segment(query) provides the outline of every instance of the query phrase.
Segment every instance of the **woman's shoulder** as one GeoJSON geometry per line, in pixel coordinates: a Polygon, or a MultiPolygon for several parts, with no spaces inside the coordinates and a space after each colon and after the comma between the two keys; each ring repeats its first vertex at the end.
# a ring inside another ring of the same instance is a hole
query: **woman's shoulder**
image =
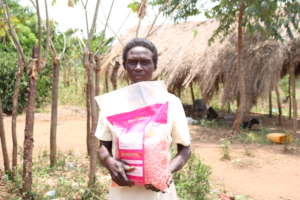
{"type": "Polygon", "coordinates": [[[174,105],[182,105],[182,103],[179,97],[178,97],[173,94],[168,92],[168,100],[171,105],[173,104],[174,105]]]}

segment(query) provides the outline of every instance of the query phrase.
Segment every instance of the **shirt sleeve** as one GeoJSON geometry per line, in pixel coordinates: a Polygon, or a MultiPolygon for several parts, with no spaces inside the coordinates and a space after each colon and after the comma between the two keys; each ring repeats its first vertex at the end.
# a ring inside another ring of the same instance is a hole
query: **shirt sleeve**
{"type": "Polygon", "coordinates": [[[108,125],[108,121],[105,118],[101,113],[100,111],[99,116],[99,118],[96,129],[95,134],[95,135],[99,140],[106,141],[112,141],[112,134],[110,129],[108,125]]]}
{"type": "Polygon", "coordinates": [[[191,143],[191,139],[189,130],[188,125],[187,119],[181,102],[176,96],[176,101],[175,99],[174,104],[171,109],[172,109],[172,115],[173,120],[172,125],[172,134],[171,132],[173,143],[180,144],[181,144],[184,146],[189,146],[191,143]]]}

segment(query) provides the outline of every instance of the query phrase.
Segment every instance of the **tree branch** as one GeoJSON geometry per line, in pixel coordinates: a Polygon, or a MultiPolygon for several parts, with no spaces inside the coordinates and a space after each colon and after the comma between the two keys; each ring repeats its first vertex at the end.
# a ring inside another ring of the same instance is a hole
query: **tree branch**
{"type": "Polygon", "coordinates": [[[13,42],[17,50],[18,54],[18,55],[24,64],[26,63],[25,61],[25,57],[23,49],[19,41],[18,37],[14,28],[11,23],[10,15],[8,5],[7,7],[7,2],[4,0],[0,0],[0,2],[4,11],[4,19],[8,26],[9,30],[9,32],[13,40],[13,42]]]}
{"type": "Polygon", "coordinates": [[[87,0],[85,4],[83,1],[84,0],[81,0],[81,3],[84,9],[85,14],[86,26],[87,37],[89,33],[89,25],[87,11],[86,7],[87,7],[88,0],[87,0]]]}
{"type": "Polygon", "coordinates": [[[45,7],[46,17],[46,25],[47,33],[46,38],[46,42],[45,57],[47,61],[48,55],[48,51],[50,43],[50,29],[49,20],[49,16],[48,9],[47,0],[44,0],[45,7]]]}
{"type": "Polygon", "coordinates": [[[93,35],[95,31],[96,22],[98,14],[99,7],[100,3],[100,0],[97,0],[95,11],[93,19],[93,21],[90,31],[88,33],[88,39],[87,39],[85,51],[89,51],[90,49],[90,45],[93,35]]]}
{"type": "Polygon", "coordinates": [[[38,71],[41,70],[41,66],[42,68],[41,63],[41,34],[42,30],[41,25],[41,18],[39,4],[39,0],[36,0],[36,8],[38,19],[38,25],[37,29],[38,37],[38,71]]]}

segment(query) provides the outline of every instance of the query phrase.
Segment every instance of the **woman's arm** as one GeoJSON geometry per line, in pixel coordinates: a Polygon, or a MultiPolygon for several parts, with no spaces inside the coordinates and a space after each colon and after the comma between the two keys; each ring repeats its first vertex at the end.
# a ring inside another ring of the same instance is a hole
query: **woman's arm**
{"type": "Polygon", "coordinates": [[[117,160],[112,157],[112,142],[110,141],[101,141],[100,147],[98,150],[98,157],[101,162],[105,168],[109,171],[113,181],[117,183],[118,185],[123,186],[132,186],[133,184],[133,182],[129,180],[128,179],[125,172],[127,170],[133,170],[130,168],[124,163],[121,162],[117,160]]]}
{"type": "Polygon", "coordinates": [[[177,144],[177,153],[175,157],[172,160],[170,164],[170,172],[173,173],[179,170],[185,165],[189,158],[191,153],[191,149],[190,146],[184,146],[180,144],[177,144]]]}

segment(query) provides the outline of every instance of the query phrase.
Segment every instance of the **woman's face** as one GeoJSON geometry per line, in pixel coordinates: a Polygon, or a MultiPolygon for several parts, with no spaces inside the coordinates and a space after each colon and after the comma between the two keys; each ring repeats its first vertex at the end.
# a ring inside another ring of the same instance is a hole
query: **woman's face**
{"type": "Polygon", "coordinates": [[[136,46],[129,50],[127,54],[127,59],[124,64],[125,66],[125,70],[126,70],[130,80],[134,83],[142,81],[148,81],[152,80],[152,73],[154,72],[155,68],[153,60],[153,53],[148,49],[144,47],[140,46],[136,46]]]}

